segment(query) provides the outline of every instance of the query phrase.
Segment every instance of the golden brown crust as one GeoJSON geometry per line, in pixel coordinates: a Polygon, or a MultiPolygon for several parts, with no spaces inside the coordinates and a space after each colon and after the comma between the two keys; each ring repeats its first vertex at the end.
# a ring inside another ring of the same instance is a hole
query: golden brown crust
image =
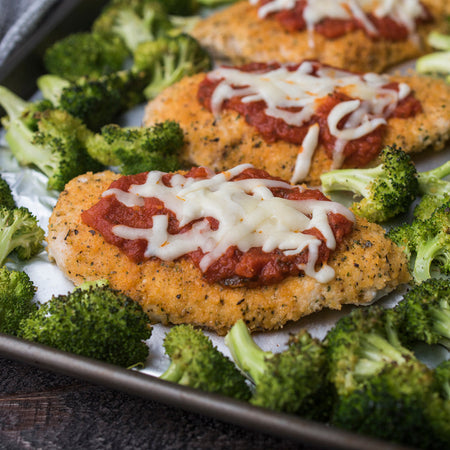
{"type": "Polygon", "coordinates": [[[409,280],[405,256],[392,242],[385,237],[382,228],[359,219],[354,230],[344,241],[332,257],[330,264],[336,271],[336,278],[330,283],[322,284],[310,277],[288,277],[281,284],[259,288],[231,288],[205,282],[201,277],[201,273],[187,259],[175,262],[148,261],[142,264],[134,264],[114,246],[104,242],[102,236],[81,222],[80,213],[98,201],[100,195],[118,175],[111,172],[85,174],[72,180],[61,194],[49,222],[47,251],[67,277],[77,285],[87,280],[109,279],[112,287],[120,289],[141,303],[152,319],[157,322],[178,324],[189,323],[201,326],[223,334],[240,318],[244,319],[252,330],[278,329],[288,322],[324,308],[340,309],[342,304],[362,304],[372,301],[379,291],[388,292],[409,280]]]}
{"type": "MultiPolygon", "coordinates": [[[[195,97],[200,81],[204,78],[205,74],[197,74],[192,77],[186,78],[162,92],[159,96],[148,104],[144,119],[144,126],[168,119],[177,120],[184,131],[186,143],[182,155],[189,165],[203,165],[221,171],[242,163],[249,163],[285,179],[291,179],[298,153],[298,145],[280,141],[268,144],[255,129],[246,123],[245,119],[233,111],[223,111],[219,119],[215,119],[211,112],[200,105],[195,97]]],[[[388,130],[382,145],[397,143],[405,152],[418,152],[430,147],[440,151],[450,136],[450,86],[441,81],[426,77],[391,77],[398,81],[403,81],[410,85],[416,96],[422,103],[423,112],[409,119],[392,118],[388,120],[388,130]]],[[[323,146],[319,146],[313,157],[310,173],[304,181],[311,185],[320,185],[320,174],[331,169],[331,161],[327,156],[323,146]]]]}
{"type": "Polygon", "coordinates": [[[416,58],[428,50],[424,40],[431,29],[435,29],[443,23],[446,15],[450,14],[449,3],[441,0],[424,0],[425,4],[438,22],[418,27],[417,42],[410,40],[397,42],[371,39],[361,30],[349,33],[339,38],[330,40],[317,33],[313,33],[314,47],[308,45],[308,35],[307,31],[295,32],[286,31],[276,20],[262,20],[257,18],[257,7],[250,5],[247,0],[235,4],[210,16],[197,24],[192,33],[211,53],[217,60],[231,60],[234,64],[253,61],[264,62],[275,60],[281,62],[294,62],[303,59],[317,59],[321,62],[354,71],[370,71],[381,72],[391,66],[406,60],[416,58]]]}

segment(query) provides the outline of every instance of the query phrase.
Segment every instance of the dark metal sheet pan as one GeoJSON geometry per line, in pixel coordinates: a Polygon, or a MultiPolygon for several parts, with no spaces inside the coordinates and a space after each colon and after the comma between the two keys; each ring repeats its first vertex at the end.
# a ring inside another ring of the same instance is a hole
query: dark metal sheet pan
{"type": "MultiPolygon", "coordinates": [[[[71,376],[133,395],[157,401],[224,421],[305,444],[329,448],[344,449],[405,449],[406,447],[372,439],[321,424],[304,420],[292,415],[277,413],[228,398],[203,392],[163,381],[154,376],[134,370],[126,370],[119,367],[63,352],[37,344],[0,334],[0,354],[5,357],[29,364],[44,369],[71,376]]],[[[53,42],[70,33],[80,30],[87,29],[106,1],[92,0],[65,0],[59,2],[42,23],[0,68],[0,84],[6,86],[24,98],[28,98],[36,92],[36,78],[44,72],[42,61],[43,50],[53,42]]]]}

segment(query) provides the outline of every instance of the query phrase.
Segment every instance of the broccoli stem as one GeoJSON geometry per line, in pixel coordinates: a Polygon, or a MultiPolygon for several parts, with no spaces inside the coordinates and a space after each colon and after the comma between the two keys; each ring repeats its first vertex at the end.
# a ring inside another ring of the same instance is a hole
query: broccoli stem
{"type": "Polygon", "coordinates": [[[177,364],[173,362],[172,362],[168,368],[159,378],[160,378],[164,380],[173,382],[178,383],[179,381],[182,377],[184,373],[181,367],[177,364]]]}
{"type": "Polygon", "coordinates": [[[272,357],[273,353],[263,351],[254,341],[244,321],[241,318],[231,329],[225,338],[225,342],[229,349],[236,364],[245,374],[249,374],[253,382],[257,383],[261,376],[265,372],[266,359],[272,357]]]}
{"type": "Polygon", "coordinates": [[[32,164],[39,168],[45,175],[50,176],[53,172],[53,168],[49,164],[49,156],[47,151],[32,143],[35,134],[20,120],[16,120],[10,124],[10,126],[5,136],[5,138],[13,154],[15,155],[22,165],[27,165],[32,164]]]}
{"type": "Polygon", "coordinates": [[[346,190],[351,191],[364,197],[368,196],[370,183],[377,177],[383,175],[383,169],[382,165],[377,166],[377,167],[365,169],[359,169],[356,171],[353,169],[341,169],[334,171],[334,170],[326,173],[321,176],[322,187],[325,193],[330,191],[341,190],[346,190]]]}
{"type": "Polygon", "coordinates": [[[442,187],[446,192],[450,191],[450,183],[449,183],[441,179],[449,175],[450,175],[450,161],[448,161],[443,164],[429,171],[421,172],[418,174],[419,190],[421,195],[428,193],[432,194],[442,190],[442,187]]]}
{"type": "Polygon", "coordinates": [[[448,303],[445,301],[440,301],[440,308],[432,307],[431,310],[431,314],[434,320],[433,325],[434,330],[440,335],[442,336],[442,345],[446,346],[446,348],[450,348],[450,309],[448,303]]]}
{"type": "Polygon", "coordinates": [[[59,76],[48,74],[40,76],[37,80],[37,84],[43,95],[47,99],[51,101],[54,105],[58,105],[60,100],[61,95],[63,91],[66,87],[69,87],[71,83],[67,80],[59,76]]]}
{"type": "Polygon", "coordinates": [[[422,73],[439,73],[446,74],[450,72],[450,51],[439,51],[421,57],[417,60],[416,67],[417,72],[422,73]]]}
{"type": "Polygon", "coordinates": [[[375,374],[385,366],[387,361],[391,361],[400,364],[405,363],[405,358],[402,352],[382,336],[372,333],[365,336],[361,354],[362,358],[358,362],[355,367],[355,375],[366,377],[375,374]]]}
{"type": "Polygon", "coordinates": [[[436,256],[442,251],[442,244],[439,239],[439,237],[435,237],[427,242],[423,245],[419,245],[416,251],[416,257],[414,262],[413,273],[414,278],[419,284],[427,279],[431,278],[431,265],[436,256]]]}
{"type": "Polygon", "coordinates": [[[450,36],[449,34],[445,34],[441,32],[436,31],[432,31],[428,36],[427,40],[429,45],[433,47],[434,48],[441,50],[450,50],[450,36]]]}
{"type": "Polygon", "coordinates": [[[22,112],[28,107],[29,103],[18,96],[8,89],[0,85],[0,104],[4,109],[8,115],[9,121],[11,121],[21,116],[22,112]]]}

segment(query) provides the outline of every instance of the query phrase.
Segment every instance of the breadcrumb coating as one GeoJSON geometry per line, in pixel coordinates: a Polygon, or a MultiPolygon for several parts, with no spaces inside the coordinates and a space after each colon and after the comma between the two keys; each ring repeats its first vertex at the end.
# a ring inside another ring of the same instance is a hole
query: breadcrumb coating
{"type": "MultiPolygon", "coordinates": [[[[283,141],[271,143],[266,142],[255,128],[247,124],[244,117],[232,110],[224,110],[218,118],[200,104],[195,97],[199,84],[206,74],[198,74],[184,79],[168,88],[147,105],[143,122],[145,126],[150,126],[159,121],[170,119],[178,121],[185,134],[185,143],[182,156],[188,165],[205,165],[219,172],[242,163],[249,163],[284,179],[291,179],[299,149],[298,145],[283,141]]],[[[441,151],[450,137],[450,86],[441,80],[425,77],[410,76],[412,77],[392,77],[392,80],[407,83],[413,91],[415,96],[422,104],[423,111],[408,119],[396,118],[388,119],[387,131],[381,146],[396,144],[406,152],[419,152],[429,148],[441,151]]],[[[320,185],[320,174],[330,170],[332,161],[326,154],[324,146],[319,145],[314,154],[309,174],[303,181],[310,185],[320,185]]],[[[379,160],[374,160],[373,165],[379,164],[379,160]]]]}
{"type": "Polygon", "coordinates": [[[423,2],[436,20],[434,23],[418,25],[416,37],[403,41],[389,41],[382,39],[372,40],[361,30],[354,31],[335,39],[328,39],[318,33],[313,33],[314,47],[309,44],[309,34],[305,31],[290,32],[286,30],[275,20],[268,19],[260,20],[257,15],[257,6],[250,5],[248,1],[239,2],[211,15],[198,23],[191,33],[217,60],[230,61],[235,64],[251,62],[268,62],[274,60],[281,62],[291,62],[300,59],[313,59],[352,71],[368,71],[381,72],[387,68],[409,59],[414,59],[430,50],[426,43],[426,37],[431,30],[438,29],[445,24],[445,17],[450,14],[450,3],[442,0],[424,0],[423,2]]]}
{"type": "Polygon", "coordinates": [[[47,239],[47,249],[50,259],[54,260],[65,275],[77,285],[87,280],[108,279],[112,287],[121,290],[140,303],[153,321],[168,324],[190,323],[224,335],[238,319],[243,319],[251,330],[263,330],[280,329],[287,323],[324,308],[340,309],[343,304],[365,304],[372,301],[381,293],[385,293],[410,280],[406,259],[402,251],[385,236],[385,232],[380,226],[358,219],[352,232],[332,254],[329,265],[334,268],[336,275],[332,282],[322,284],[308,276],[289,277],[279,284],[255,288],[225,287],[218,284],[209,284],[202,279],[201,272],[187,259],[170,262],[151,260],[141,264],[134,263],[116,247],[105,242],[100,234],[83,223],[80,217],[81,212],[97,202],[101,194],[119,176],[109,171],[94,174],[88,173],[71,180],[61,194],[50,218],[47,239]]]}

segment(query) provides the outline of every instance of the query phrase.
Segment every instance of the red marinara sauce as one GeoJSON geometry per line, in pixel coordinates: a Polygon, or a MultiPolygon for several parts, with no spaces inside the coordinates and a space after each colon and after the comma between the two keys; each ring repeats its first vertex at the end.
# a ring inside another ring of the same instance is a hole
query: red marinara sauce
{"type": "MultiPolygon", "coordinates": [[[[134,262],[142,263],[149,259],[159,259],[155,257],[146,258],[144,254],[148,242],[143,239],[129,240],[119,237],[113,233],[113,227],[118,224],[138,228],[151,228],[153,224],[153,216],[163,214],[169,216],[168,229],[169,234],[183,233],[191,229],[195,221],[189,223],[182,227],[174,212],[166,208],[162,201],[154,197],[145,197],[143,207],[128,207],[119,201],[115,195],[110,195],[101,198],[99,202],[81,214],[82,222],[98,231],[108,243],[116,246],[134,262]]],[[[297,255],[286,256],[280,249],[265,253],[259,246],[244,252],[232,245],[221,257],[211,264],[203,274],[203,278],[210,283],[220,283],[227,286],[258,286],[278,283],[288,276],[297,276],[303,272],[297,266],[308,262],[308,249],[297,255]]],[[[294,186],[290,189],[277,187],[271,189],[274,196],[292,200],[303,200],[310,199],[329,201],[319,190],[301,188],[294,186]]],[[[328,213],[328,220],[338,245],[350,231],[354,223],[339,213],[328,213]]],[[[124,176],[113,182],[110,187],[128,191],[131,185],[144,184],[147,178],[147,172],[136,175],[124,176]]],[[[326,263],[332,251],[326,245],[326,240],[317,228],[312,228],[302,232],[313,235],[322,241],[319,247],[318,265],[326,263]]],[[[235,177],[231,181],[254,178],[283,181],[271,176],[265,171],[253,168],[248,168],[235,177]]],[[[199,249],[180,257],[189,259],[199,268],[204,253],[199,249]]],[[[202,167],[192,169],[183,176],[201,179],[209,178],[207,171],[202,167]]],[[[217,229],[219,224],[216,218],[205,217],[213,231],[217,229]]],[[[172,174],[165,174],[161,181],[167,186],[171,186],[172,174]]]]}
{"type": "MultiPolygon", "coordinates": [[[[336,104],[354,99],[349,96],[339,92],[335,92],[322,100],[311,120],[299,126],[291,125],[279,118],[268,116],[265,112],[267,106],[264,101],[242,102],[241,97],[237,96],[228,99],[223,102],[222,109],[234,110],[243,116],[248,124],[256,128],[265,140],[270,143],[281,140],[295,144],[301,145],[310,126],[315,123],[320,125],[319,144],[324,146],[328,157],[332,160],[336,139],[329,130],[327,119],[330,112],[336,104]]],[[[344,148],[343,153],[345,164],[352,167],[364,167],[378,156],[382,147],[382,141],[386,131],[386,125],[381,125],[371,132],[357,139],[347,142],[344,148]]],[[[386,117],[395,117],[406,118],[411,117],[422,111],[421,103],[410,93],[397,104],[395,109],[386,117]]],[[[221,80],[212,80],[206,75],[198,87],[197,98],[199,103],[211,111],[211,99],[215,89],[220,84],[221,80]]],[[[235,68],[244,72],[255,73],[265,73],[279,68],[282,64],[276,63],[250,63],[235,68]]],[[[398,91],[399,83],[391,82],[382,87],[398,91]]],[[[288,71],[295,71],[302,63],[288,66],[288,71]]],[[[338,125],[342,130],[348,117],[344,117],[338,125]]],[[[300,111],[300,108],[289,108],[293,112],[300,111]]]]}
{"type": "MultiPolygon", "coordinates": [[[[378,17],[371,13],[366,16],[376,30],[375,34],[369,32],[361,21],[355,17],[347,19],[325,18],[314,26],[314,30],[328,39],[335,39],[353,31],[360,29],[373,40],[382,39],[393,41],[398,41],[407,40],[410,34],[408,28],[403,24],[389,17],[378,17]]],[[[307,0],[297,0],[293,9],[279,11],[270,14],[267,16],[278,21],[282,27],[291,32],[298,31],[302,31],[306,29],[306,22],[304,18],[304,11],[307,5],[307,0]]],[[[422,4],[424,13],[422,17],[416,19],[416,25],[433,22],[433,18],[426,6],[422,4]]],[[[258,7],[270,2],[272,0],[260,0],[257,6],[258,7]]]]}

